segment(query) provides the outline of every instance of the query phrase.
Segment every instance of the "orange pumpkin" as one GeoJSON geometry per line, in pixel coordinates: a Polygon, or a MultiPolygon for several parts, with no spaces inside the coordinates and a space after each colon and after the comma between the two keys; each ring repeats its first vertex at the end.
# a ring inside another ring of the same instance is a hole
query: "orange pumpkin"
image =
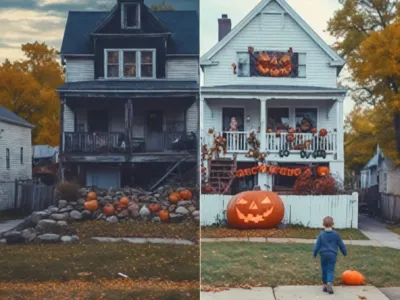
{"type": "Polygon", "coordinates": [[[97,198],[97,196],[95,192],[89,192],[86,198],[86,201],[96,200],[97,198]]]}
{"type": "Polygon", "coordinates": [[[329,167],[323,166],[321,166],[317,168],[317,172],[318,176],[322,177],[324,176],[328,176],[330,174],[330,170],[329,167]]]}
{"type": "Polygon", "coordinates": [[[288,143],[292,143],[295,139],[295,138],[294,134],[290,133],[286,136],[286,140],[288,143]]]}
{"type": "Polygon", "coordinates": [[[346,270],[342,275],[342,282],[346,285],[350,285],[355,286],[360,285],[364,285],[366,282],[365,278],[360,272],[352,270],[346,270]]]}
{"type": "Polygon", "coordinates": [[[97,200],[90,200],[92,201],[87,201],[84,205],[84,209],[89,211],[93,211],[92,212],[97,210],[99,206],[99,205],[97,200]]]}
{"type": "Polygon", "coordinates": [[[270,73],[270,69],[267,67],[262,66],[264,65],[258,64],[257,66],[257,70],[259,74],[264,75],[264,76],[269,74],[270,73]]]}
{"type": "Polygon", "coordinates": [[[326,129],[322,129],[319,131],[319,135],[322,137],[325,137],[327,134],[327,130],[326,129]]]}
{"type": "Polygon", "coordinates": [[[316,128],[312,128],[311,132],[313,133],[311,134],[316,134],[317,133],[317,129],[316,128]]]}
{"type": "Polygon", "coordinates": [[[182,198],[182,199],[187,200],[191,200],[192,198],[192,192],[189,190],[186,189],[182,191],[181,190],[180,194],[182,198]]]}
{"type": "Polygon", "coordinates": [[[113,216],[115,212],[115,209],[113,205],[108,203],[103,207],[103,214],[107,216],[113,216]]]}
{"type": "Polygon", "coordinates": [[[182,199],[182,197],[180,193],[178,192],[172,192],[169,196],[169,200],[172,204],[176,204],[178,201],[182,199]]]}
{"type": "Polygon", "coordinates": [[[270,71],[271,76],[274,77],[278,77],[280,76],[280,72],[279,69],[275,68],[272,68],[270,71]]]}
{"type": "Polygon", "coordinates": [[[268,191],[247,191],[234,196],[230,201],[227,208],[227,220],[231,227],[244,229],[259,228],[273,228],[280,224],[284,216],[284,206],[282,200],[276,193],[268,191]]]}
{"type": "Polygon", "coordinates": [[[257,61],[257,64],[262,66],[266,68],[270,63],[271,59],[269,55],[265,52],[261,52],[263,53],[259,54],[257,61]]]}
{"type": "Polygon", "coordinates": [[[267,133],[272,133],[273,131],[270,127],[268,130],[267,128],[267,133]]]}
{"type": "Polygon", "coordinates": [[[169,218],[169,214],[168,210],[162,210],[160,211],[159,212],[159,216],[160,220],[164,222],[168,221],[169,218]]]}
{"type": "Polygon", "coordinates": [[[150,211],[154,213],[154,212],[158,212],[162,209],[161,208],[160,204],[156,203],[151,203],[148,208],[149,208],[150,211]]]}
{"type": "Polygon", "coordinates": [[[120,204],[124,206],[128,206],[129,204],[129,199],[126,197],[122,197],[119,202],[120,204]]]}
{"type": "Polygon", "coordinates": [[[294,134],[296,132],[294,128],[290,127],[288,130],[288,133],[294,134]]]}
{"type": "Polygon", "coordinates": [[[280,130],[277,130],[276,133],[276,137],[280,137],[281,135],[281,134],[280,130]]]}

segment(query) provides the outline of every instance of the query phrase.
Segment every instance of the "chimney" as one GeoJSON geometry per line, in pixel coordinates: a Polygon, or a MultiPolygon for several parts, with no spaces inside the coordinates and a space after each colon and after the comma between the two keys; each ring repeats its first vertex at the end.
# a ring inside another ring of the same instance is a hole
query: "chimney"
{"type": "Polygon", "coordinates": [[[218,41],[222,40],[231,30],[231,19],[229,19],[227,14],[222,14],[222,16],[219,20],[218,18],[219,29],[218,36],[218,41]]]}

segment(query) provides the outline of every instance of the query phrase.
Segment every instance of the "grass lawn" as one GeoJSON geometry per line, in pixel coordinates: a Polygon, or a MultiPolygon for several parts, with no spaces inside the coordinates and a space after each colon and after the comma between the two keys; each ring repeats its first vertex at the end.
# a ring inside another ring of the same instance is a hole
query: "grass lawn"
{"type": "Polygon", "coordinates": [[[187,239],[185,240],[197,241],[199,238],[199,224],[195,222],[179,223],[157,223],[138,221],[113,223],[102,221],[87,221],[83,222],[76,222],[72,224],[77,229],[80,239],[85,240],[91,237],[143,237],[164,238],[187,239]]]}
{"type": "MultiPolygon", "coordinates": [[[[201,227],[201,238],[213,238],[236,237],[260,237],[283,238],[293,238],[316,239],[319,233],[323,229],[315,229],[303,227],[295,226],[290,226],[285,228],[279,229],[266,229],[262,230],[258,229],[254,230],[241,230],[229,228],[209,227],[201,227]]],[[[343,240],[368,240],[368,238],[357,229],[336,229],[340,233],[343,240]]]]}
{"type": "Polygon", "coordinates": [[[72,294],[76,295],[75,299],[198,299],[199,273],[199,247],[176,245],[83,242],[79,244],[63,245],[59,244],[49,245],[0,245],[0,299],[44,299],[70,299],[72,294]],[[119,272],[127,275],[130,279],[122,279],[118,274],[119,272]]]}
{"type": "Polygon", "coordinates": [[[400,235],[400,225],[394,225],[386,227],[393,232],[399,235],[400,235]]]}
{"type": "MultiPolygon", "coordinates": [[[[246,285],[255,286],[302,285],[315,285],[320,284],[320,273],[319,256],[316,260],[312,256],[313,245],[295,244],[221,243],[203,243],[201,251],[201,275],[202,285],[219,287],[228,286],[242,286],[246,285]]],[[[349,257],[345,258],[340,255],[337,262],[335,282],[339,283],[342,272],[350,268],[354,268],[364,274],[368,284],[379,287],[400,286],[400,274],[399,270],[400,260],[400,251],[388,248],[348,246],[349,257]]]]}

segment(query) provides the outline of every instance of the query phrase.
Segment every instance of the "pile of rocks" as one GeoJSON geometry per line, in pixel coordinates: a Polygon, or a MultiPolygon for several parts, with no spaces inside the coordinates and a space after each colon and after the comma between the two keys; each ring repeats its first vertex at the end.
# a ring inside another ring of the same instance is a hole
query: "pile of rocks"
{"type": "Polygon", "coordinates": [[[141,189],[130,188],[105,190],[97,189],[83,188],[79,190],[80,198],[73,202],[68,202],[65,200],[59,200],[57,206],[50,206],[46,210],[34,212],[13,230],[3,233],[0,237],[3,242],[12,243],[56,243],[60,242],[71,243],[79,241],[76,230],[70,223],[75,221],[96,220],[102,220],[113,223],[120,222],[125,222],[131,220],[139,220],[157,222],[161,222],[157,212],[153,212],[148,208],[151,203],[159,204],[161,209],[169,211],[169,218],[168,222],[198,222],[200,217],[198,206],[198,198],[196,194],[189,200],[182,200],[173,205],[169,200],[169,194],[173,191],[178,192],[184,188],[175,190],[170,186],[162,186],[153,192],[148,192],[141,189]],[[129,204],[124,207],[119,207],[112,216],[106,216],[103,212],[103,207],[107,204],[112,204],[116,206],[122,197],[129,198],[129,204]],[[84,206],[86,201],[85,199],[90,192],[97,193],[98,209],[93,211],[85,210],[84,206]]]}

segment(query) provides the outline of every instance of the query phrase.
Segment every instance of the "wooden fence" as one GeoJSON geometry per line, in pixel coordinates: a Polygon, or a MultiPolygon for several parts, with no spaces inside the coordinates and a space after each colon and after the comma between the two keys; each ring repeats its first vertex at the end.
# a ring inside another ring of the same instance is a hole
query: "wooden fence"
{"type": "Polygon", "coordinates": [[[385,219],[392,222],[399,223],[400,221],[400,196],[382,193],[380,199],[381,216],[385,219]]]}
{"type": "MultiPolygon", "coordinates": [[[[322,228],[322,219],[326,216],[333,216],[335,223],[335,228],[358,228],[358,192],[351,195],[340,195],[318,196],[308,195],[304,196],[290,195],[280,195],[283,201],[285,208],[285,215],[282,224],[302,225],[313,228],[322,228]]],[[[209,226],[217,223],[221,220],[225,219],[226,208],[232,196],[218,195],[201,195],[200,210],[201,226],[209,226]]]]}

